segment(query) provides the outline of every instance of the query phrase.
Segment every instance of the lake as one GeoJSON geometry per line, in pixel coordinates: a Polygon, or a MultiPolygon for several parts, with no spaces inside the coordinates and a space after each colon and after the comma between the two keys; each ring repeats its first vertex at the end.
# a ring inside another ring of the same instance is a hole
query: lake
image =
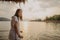
{"type": "MultiPolygon", "coordinates": [[[[31,22],[25,21],[24,23],[24,21],[20,23],[20,29],[24,31],[23,32],[21,35],[23,35],[24,38],[20,40],[60,40],[60,23],[56,23],[48,22],[49,23],[45,22],[31,22]]],[[[0,40],[8,40],[9,31],[11,27],[10,22],[11,21],[0,21],[0,40]]]]}

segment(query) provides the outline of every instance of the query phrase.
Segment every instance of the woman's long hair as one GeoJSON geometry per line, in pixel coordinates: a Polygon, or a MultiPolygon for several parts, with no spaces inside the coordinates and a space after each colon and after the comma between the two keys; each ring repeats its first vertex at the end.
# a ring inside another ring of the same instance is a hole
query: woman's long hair
{"type": "MultiPolygon", "coordinates": [[[[22,11],[22,9],[17,9],[17,10],[14,16],[16,16],[18,19],[19,16],[18,15],[19,11],[22,11]]],[[[22,20],[22,16],[20,16],[21,21],[22,20]]]]}

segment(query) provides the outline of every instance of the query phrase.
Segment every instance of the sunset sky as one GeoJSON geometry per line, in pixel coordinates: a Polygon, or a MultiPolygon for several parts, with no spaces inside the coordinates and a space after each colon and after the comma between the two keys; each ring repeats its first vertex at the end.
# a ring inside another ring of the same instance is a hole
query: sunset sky
{"type": "Polygon", "coordinates": [[[12,18],[10,17],[13,16],[16,10],[16,9],[21,8],[23,11],[23,19],[31,19],[29,20],[34,19],[41,19],[39,18],[44,19],[45,19],[46,16],[50,17],[51,16],[58,14],[60,14],[60,0],[28,0],[25,4],[21,3],[20,6],[19,6],[18,2],[17,4],[13,2],[0,2],[0,17],[12,18]]]}

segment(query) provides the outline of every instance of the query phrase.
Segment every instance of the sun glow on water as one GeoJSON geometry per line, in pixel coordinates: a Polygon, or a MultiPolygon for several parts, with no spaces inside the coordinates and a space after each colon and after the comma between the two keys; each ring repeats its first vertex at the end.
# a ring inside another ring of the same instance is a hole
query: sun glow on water
{"type": "Polygon", "coordinates": [[[28,27],[29,25],[28,21],[24,21],[22,22],[24,30],[26,33],[28,31],[28,27]]]}

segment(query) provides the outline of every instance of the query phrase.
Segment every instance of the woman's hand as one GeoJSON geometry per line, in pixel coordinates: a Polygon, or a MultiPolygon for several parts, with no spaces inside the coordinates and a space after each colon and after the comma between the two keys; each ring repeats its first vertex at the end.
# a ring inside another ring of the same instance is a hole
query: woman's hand
{"type": "Polygon", "coordinates": [[[23,31],[19,31],[22,33],[23,33],[23,31]]]}
{"type": "Polygon", "coordinates": [[[23,36],[19,35],[18,36],[19,38],[23,38],[23,36]]]}

